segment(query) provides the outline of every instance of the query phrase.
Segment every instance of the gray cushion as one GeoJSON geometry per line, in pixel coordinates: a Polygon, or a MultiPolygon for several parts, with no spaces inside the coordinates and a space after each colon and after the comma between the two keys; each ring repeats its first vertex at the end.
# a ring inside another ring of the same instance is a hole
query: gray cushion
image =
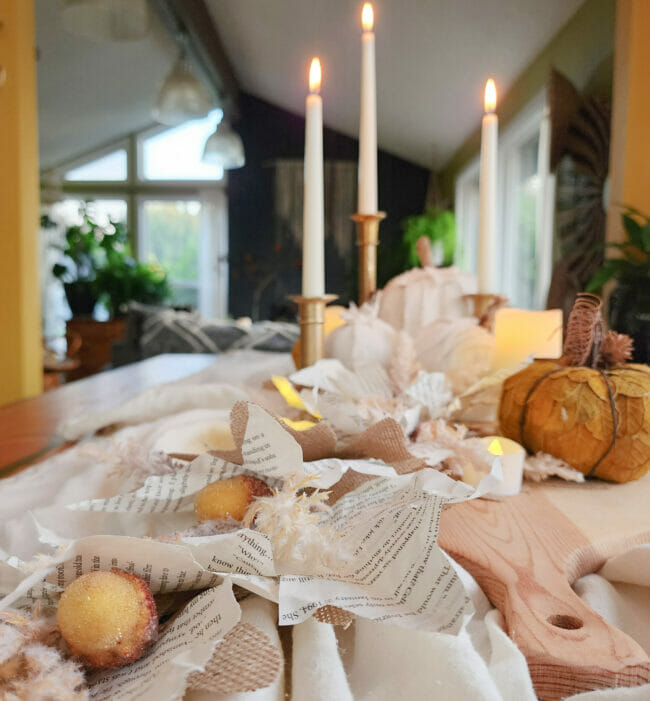
{"type": "Polygon", "coordinates": [[[299,337],[299,327],[296,323],[265,321],[255,322],[249,329],[246,336],[238,340],[234,347],[239,348],[251,348],[257,350],[280,352],[289,352],[299,337]]]}
{"type": "Polygon", "coordinates": [[[142,334],[140,340],[140,347],[144,358],[164,353],[219,353],[229,349],[237,341],[246,335],[246,331],[232,323],[210,320],[203,320],[198,314],[171,310],[163,310],[146,316],[142,325],[142,334]]]}

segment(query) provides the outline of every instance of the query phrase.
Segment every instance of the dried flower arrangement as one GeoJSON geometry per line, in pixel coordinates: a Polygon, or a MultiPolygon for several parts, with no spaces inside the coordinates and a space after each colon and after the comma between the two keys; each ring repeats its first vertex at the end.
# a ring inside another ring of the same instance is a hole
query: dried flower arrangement
{"type": "Polygon", "coordinates": [[[31,618],[14,611],[0,611],[0,697],[8,701],[17,701],[25,699],[56,699],[60,701],[84,701],[89,698],[82,670],[75,662],[66,660],[59,649],[61,640],[54,616],[41,616],[37,606],[31,618]]]}
{"type": "Polygon", "coordinates": [[[274,489],[272,495],[258,497],[251,504],[243,520],[243,527],[250,527],[254,524],[256,529],[268,536],[271,542],[275,559],[280,566],[290,566],[292,572],[308,570],[315,565],[322,564],[328,566],[335,565],[340,555],[336,548],[338,537],[337,532],[329,526],[323,524],[323,516],[331,510],[327,502],[330,492],[317,490],[306,491],[316,476],[295,474],[285,481],[281,489],[274,489]]]}

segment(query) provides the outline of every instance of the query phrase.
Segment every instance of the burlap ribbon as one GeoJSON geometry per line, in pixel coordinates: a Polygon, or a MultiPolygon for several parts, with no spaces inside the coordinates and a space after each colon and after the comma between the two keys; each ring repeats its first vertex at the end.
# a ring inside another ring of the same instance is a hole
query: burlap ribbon
{"type": "MultiPolygon", "coordinates": [[[[334,457],[344,459],[379,459],[394,467],[399,474],[407,474],[426,466],[423,460],[414,456],[409,453],[402,429],[394,419],[386,418],[350,439],[344,448],[337,450],[336,434],[326,422],[320,422],[308,430],[297,431],[290,427],[277,416],[271,413],[285,431],[289,433],[301,447],[305,462],[334,457]]],[[[242,449],[248,417],[248,402],[237,402],[233,407],[230,418],[230,425],[235,448],[230,450],[211,450],[209,454],[236,464],[243,464],[242,449]]],[[[349,471],[331,490],[330,504],[372,477],[349,471]]],[[[196,455],[176,454],[175,458],[194,459],[196,455]]]]}
{"type": "Polygon", "coordinates": [[[203,690],[220,695],[248,692],[268,687],[277,679],[284,663],[282,651],[271,642],[267,635],[251,624],[239,622],[218,645],[214,654],[202,672],[193,672],[189,675],[187,688],[203,690]]]}

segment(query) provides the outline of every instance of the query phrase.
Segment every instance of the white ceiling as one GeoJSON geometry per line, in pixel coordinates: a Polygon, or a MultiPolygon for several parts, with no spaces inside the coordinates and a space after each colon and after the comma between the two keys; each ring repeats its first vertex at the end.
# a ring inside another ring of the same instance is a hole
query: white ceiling
{"type": "MultiPolygon", "coordinates": [[[[483,83],[488,75],[493,75],[502,94],[579,6],[584,0],[374,0],[377,38],[378,126],[380,147],[426,167],[441,167],[480,122],[483,83]]],[[[123,135],[152,124],[151,111],[158,87],[178,53],[173,41],[153,16],[153,31],[142,41],[123,43],[96,43],[67,34],[61,26],[57,0],[35,0],[37,25],[39,124],[41,169],[45,169],[123,135]]],[[[303,113],[310,56],[320,54],[324,67],[324,117],[326,125],[354,137],[358,131],[360,41],[359,18],[361,0],[206,0],[243,90],[298,114],[303,113]]]]}
{"type": "Polygon", "coordinates": [[[151,112],[159,86],[177,55],[177,49],[173,41],[153,16],[152,30],[144,40],[121,43],[101,43],[70,35],[62,28],[58,2],[54,0],[35,0],[38,56],[39,149],[41,169],[45,169],[111,140],[152,124],[151,112]]]}
{"type": "MultiPolygon", "coordinates": [[[[584,1],[580,0],[374,0],[376,22],[377,66],[378,138],[380,147],[426,167],[440,168],[480,123],[483,87],[487,77],[493,76],[502,94],[512,83],[584,1]]],[[[310,56],[320,55],[323,65],[324,120],[326,125],[354,137],[358,133],[361,0],[206,0],[244,90],[293,112],[303,114],[310,56]]]]}

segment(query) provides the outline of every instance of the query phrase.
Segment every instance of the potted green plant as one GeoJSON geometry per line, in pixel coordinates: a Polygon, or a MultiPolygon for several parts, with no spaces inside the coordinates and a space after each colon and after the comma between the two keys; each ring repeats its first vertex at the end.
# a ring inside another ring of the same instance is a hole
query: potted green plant
{"type": "Polygon", "coordinates": [[[124,314],[129,300],[158,305],[170,296],[170,287],[166,274],[157,263],[144,263],[134,260],[125,224],[111,220],[108,226],[101,226],[83,209],[81,224],[68,227],[65,237],[65,245],[61,247],[65,259],[53,266],[53,274],[62,281],[70,308],[74,317],[91,315],[97,301],[102,301],[113,318],[124,314]]]}
{"type": "Polygon", "coordinates": [[[69,227],[66,232],[65,245],[60,247],[64,255],[63,260],[53,266],[53,274],[62,281],[73,316],[65,325],[69,345],[77,345],[80,366],[68,375],[69,379],[77,379],[101,370],[111,361],[112,344],[123,339],[125,332],[125,319],[120,317],[126,312],[128,301],[156,304],[162,303],[171,293],[166,273],[155,263],[142,263],[135,260],[132,254],[126,227],[120,222],[110,221],[108,226],[100,226],[83,208],[81,224],[69,227]],[[109,321],[96,321],[91,317],[97,301],[102,302],[112,317],[109,321]]]}
{"type": "Polygon", "coordinates": [[[433,245],[441,252],[439,257],[441,266],[450,266],[453,262],[456,246],[456,237],[455,218],[452,212],[429,207],[424,214],[408,217],[402,224],[403,230],[402,247],[407,267],[416,267],[420,262],[417,250],[417,241],[423,236],[428,237],[433,245]]]}
{"type": "Polygon", "coordinates": [[[67,227],[64,246],[57,246],[64,254],[63,262],[57,263],[53,266],[52,272],[63,284],[67,300],[74,317],[91,316],[98,298],[95,281],[100,259],[99,251],[103,230],[90,219],[84,209],[82,214],[83,220],[82,224],[67,227]]]}
{"type": "Polygon", "coordinates": [[[628,239],[620,243],[606,243],[606,247],[619,251],[618,257],[607,257],[599,270],[594,274],[587,287],[587,291],[600,291],[607,281],[615,280],[617,284],[610,297],[609,304],[609,321],[611,328],[619,332],[629,334],[634,340],[635,348],[634,359],[639,362],[650,362],[650,219],[637,210],[629,208],[622,215],[623,225],[628,239]]]}

